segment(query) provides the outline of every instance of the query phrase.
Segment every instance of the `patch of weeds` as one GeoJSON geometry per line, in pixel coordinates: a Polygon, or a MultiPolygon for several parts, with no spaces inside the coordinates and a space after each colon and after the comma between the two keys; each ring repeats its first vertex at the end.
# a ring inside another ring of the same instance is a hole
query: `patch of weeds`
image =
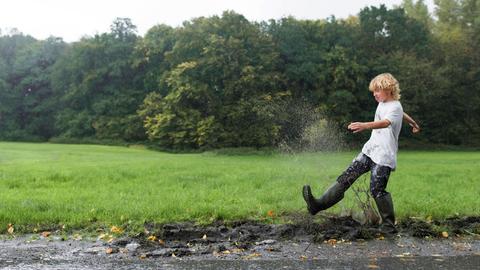
{"type": "Polygon", "coordinates": [[[370,194],[369,187],[369,181],[367,181],[367,176],[362,176],[361,180],[357,180],[357,184],[351,188],[354,192],[357,205],[361,211],[354,209],[351,210],[351,214],[354,219],[361,224],[364,225],[369,224],[367,225],[379,224],[381,220],[380,215],[375,206],[374,207],[375,203],[373,199],[370,194]]]}

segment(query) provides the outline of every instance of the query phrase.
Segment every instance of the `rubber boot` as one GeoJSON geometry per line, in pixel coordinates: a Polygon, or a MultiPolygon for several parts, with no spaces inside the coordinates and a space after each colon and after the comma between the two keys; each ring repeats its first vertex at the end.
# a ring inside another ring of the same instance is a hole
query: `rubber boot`
{"type": "Polygon", "coordinates": [[[395,220],[393,202],[390,194],[387,194],[383,196],[378,198],[374,198],[377,205],[378,210],[382,219],[381,229],[383,232],[390,233],[396,233],[397,231],[395,227],[395,220]]]}
{"type": "Polygon", "coordinates": [[[345,191],[343,185],[335,181],[319,199],[315,199],[311,192],[311,189],[309,185],[305,185],[303,188],[303,198],[307,204],[307,208],[311,215],[314,215],[320,211],[327,209],[331,207],[341,200],[344,196],[345,191]]]}

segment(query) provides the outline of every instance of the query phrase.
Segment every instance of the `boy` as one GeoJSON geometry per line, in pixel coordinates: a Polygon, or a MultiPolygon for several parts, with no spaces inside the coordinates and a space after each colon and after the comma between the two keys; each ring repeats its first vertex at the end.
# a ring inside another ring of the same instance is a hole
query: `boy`
{"type": "Polygon", "coordinates": [[[393,204],[391,196],[385,189],[390,175],[390,172],[396,168],[396,159],[398,147],[398,138],[402,123],[402,118],[406,120],[412,128],[412,132],[417,132],[421,129],[411,117],[404,113],[401,105],[399,101],[400,97],[400,90],[398,81],[389,73],[384,73],[377,76],[370,82],[369,89],[373,94],[378,104],[373,122],[355,122],[349,124],[348,129],[355,133],[372,128],[371,138],[364,145],[360,154],[354,159],[352,163],[336,180],[318,200],[314,198],[309,185],[303,186],[303,197],[307,204],[308,211],[313,215],[334,205],[342,199],[346,190],[351,186],[358,177],[371,170],[370,191],[376,203],[384,225],[395,231],[395,220],[393,204]]]}

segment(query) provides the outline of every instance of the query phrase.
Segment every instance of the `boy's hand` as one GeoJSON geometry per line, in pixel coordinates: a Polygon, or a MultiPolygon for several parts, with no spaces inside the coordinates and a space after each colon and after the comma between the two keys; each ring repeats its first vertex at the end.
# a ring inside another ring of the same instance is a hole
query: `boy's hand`
{"type": "Polygon", "coordinates": [[[353,122],[348,125],[348,129],[353,131],[353,133],[357,133],[362,131],[366,129],[367,129],[367,124],[362,122],[353,122]]]}
{"type": "Polygon", "coordinates": [[[409,124],[412,128],[412,133],[417,133],[421,131],[419,130],[421,130],[419,125],[415,122],[413,123],[409,123],[409,124]]]}

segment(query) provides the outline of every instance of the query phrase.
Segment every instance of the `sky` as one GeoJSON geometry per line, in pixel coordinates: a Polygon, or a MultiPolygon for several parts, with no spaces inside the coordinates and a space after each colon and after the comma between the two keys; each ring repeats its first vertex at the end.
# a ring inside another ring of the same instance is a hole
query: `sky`
{"type": "MultiPolygon", "coordinates": [[[[11,29],[16,28],[21,32],[32,36],[38,39],[45,39],[50,36],[62,37],[67,42],[77,41],[83,36],[92,36],[98,33],[109,32],[111,23],[118,17],[131,19],[133,24],[137,26],[138,34],[143,35],[153,26],[159,24],[166,24],[174,27],[181,26],[182,22],[190,20],[194,17],[220,15],[226,10],[232,10],[243,15],[250,21],[260,21],[272,19],[279,19],[286,16],[293,16],[298,19],[324,19],[333,15],[337,18],[345,18],[351,15],[356,15],[363,8],[367,6],[378,6],[383,3],[389,8],[400,5],[403,0],[245,0],[88,0],[7,0],[0,3],[0,30],[6,35],[11,29]]],[[[431,13],[433,11],[433,0],[425,0],[431,13]]]]}

